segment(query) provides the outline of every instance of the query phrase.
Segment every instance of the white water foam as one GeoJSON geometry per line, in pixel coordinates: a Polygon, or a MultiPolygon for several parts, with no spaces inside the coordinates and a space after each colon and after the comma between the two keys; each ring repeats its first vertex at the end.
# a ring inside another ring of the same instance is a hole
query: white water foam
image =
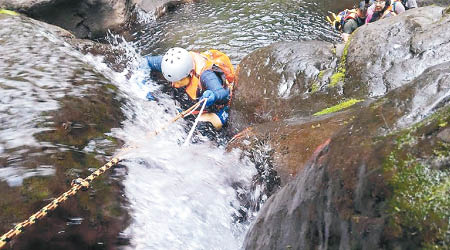
{"type": "Polygon", "coordinates": [[[113,129],[112,135],[125,141],[126,145],[137,147],[125,155],[123,163],[127,168],[127,174],[124,181],[125,193],[129,203],[129,210],[132,220],[128,228],[123,232],[130,240],[130,245],[123,248],[128,249],[240,249],[249,223],[236,222],[240,205],[236,195],[238,191],[233,188],[237,182],[241,189],[249,190],[252,177],[257,173],[252,163],[240,160],[240,152],[236,150],[227,153],[224,148],[219,147],[208,141],[183,147],[182,145],[187,135],[186,130],[187,123],[181,119],[156,136],[150,137],[149,133],[166,125],[177,113],[174,100],[159,92],[158,102],[146,100],[145,95],[149,90],[155,91],[161,87],[151,80],[142,85],[142,81],[149,72],[138,52],[128,43],[122,41],[115,44],[125,50],[125,54],[129,59],[127,74],[131,73],[131,78],[127,80],[124,73],[114,73],[103,64],[96,61],[96,68],[118,86],[126,100],[122,108],[127,118],[123,123],[122,128],[113,129]]]}

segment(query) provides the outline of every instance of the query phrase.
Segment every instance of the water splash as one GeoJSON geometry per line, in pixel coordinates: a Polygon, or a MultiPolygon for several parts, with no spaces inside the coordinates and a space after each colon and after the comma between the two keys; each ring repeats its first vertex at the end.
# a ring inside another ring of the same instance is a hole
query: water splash
{"type": "Polygon", "coordinates": [[[167,125],[171,118],[178,114],[176,103],[169,95],[159,92],[159,102],[149,101],[144,98],[147,90],[155,91],[162,87],[146,76],[149,72],[133,45],[116,36],[113,40],[113,44],[126,51],[125,55],[130,62],[127,67],[129,80],[116,83],[127,99],[123,108],[128,119],[123,122],[123,127],[112,130],[112,135],[121,139],[128,145],[135,148],[125,156],[126,160],[121,163],[129,169],[124,184],[132,220],[131,224],[124,233],[130,239],[132,249],[238,249],[242,243],[244,234],[248,227],[248,222],[240,223],[235,219],[240,216],[241,205],[235,187],[239,186],[241,192],[249,192],[252,176],[256,174],[254,166],[248,161],[240,161],[240,151],[226,153],[224,147],[218,147],[213,142],[205,141],[185,147],[181,146],[186,139],[190,124],[181,119],[156,136],[150,136],[151,132],[167,125]]]}

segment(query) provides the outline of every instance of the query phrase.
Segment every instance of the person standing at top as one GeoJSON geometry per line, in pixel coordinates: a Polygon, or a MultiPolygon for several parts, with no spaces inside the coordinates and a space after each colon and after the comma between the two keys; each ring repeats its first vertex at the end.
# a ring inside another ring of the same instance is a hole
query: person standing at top
{"type": "Polygon", "coordinates": [[[146,56],[147,63],[151,70],[162,72],[164,78],[172,84],[172,87],[179,88],[185,88],[185,91],[191,100],[196,101],[207,99],[206,104],[207,112],[200,115],[200,121],[208,122],[212,124],[216,130],[220,130],[227,122],[228,118],[229,107],[235,75],[234,68],[228,56],[217,50],[210,50],[200,53],[185,50],[185,49],[177,47],[169,49],[163,56],[146,56]]]}
{"type": "Polygon", "coordinates": [[[337,31],[341,32],[341,36],[346,43],[347,41],[351,33],[352,33],[359,27],[364,24],[365,24],[367,5],[366,1],[361,1],[358,6],[358,7],[350,10],[346,9],[342,11],[337,14],[331,13],[334,20],[327,16],[328,21],[337,31]]]}
{"type": "Polygon", "coordinates": [[[373,5],[369,8],[368,15],[366,21],[366,23],[370,23],[388,17],[394,16],[398,15],[394,12],[392,5],[391,7],[391,0],[376,0],[373,5]],[[373,9],[373,14],[372,12],[373,9]]]}
{"type": "Polygon", "coordinates": [[[351,33],[352,33],[359,27],[365,24],[365,21],[367,13],[367,5],[364,0],[359,3],[359,4],[358,8],[354,9],[353,11],[349,13],[345,20],[342,31],[342,35],[341,35],[345,43],[348,39],[351,33]]]}

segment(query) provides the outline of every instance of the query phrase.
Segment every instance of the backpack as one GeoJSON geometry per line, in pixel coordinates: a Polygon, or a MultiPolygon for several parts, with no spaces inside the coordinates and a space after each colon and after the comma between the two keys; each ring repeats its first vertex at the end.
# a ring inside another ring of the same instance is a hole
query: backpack
{"type": "Polygon", "coordinates": [[[230,100],[232,95],[236,74],[235,76],[235,71],[230,59],[227,55],[220,51],[211,49],[200,53],[202,55],[206,57],[209,62],[212,66],[211,69],[221,78],[223,83],[225,87],[230,89],[230,100]]]}
{"type": "Polygon", "coordinates": [[[345,23],[348,19],[355,19],[357,15],[357,13],[355,9],[350,9],[352,10],[346,9],[337,14],[335,17],[334,28],[339,31],[342,31],[343,28],[345,23]]]}

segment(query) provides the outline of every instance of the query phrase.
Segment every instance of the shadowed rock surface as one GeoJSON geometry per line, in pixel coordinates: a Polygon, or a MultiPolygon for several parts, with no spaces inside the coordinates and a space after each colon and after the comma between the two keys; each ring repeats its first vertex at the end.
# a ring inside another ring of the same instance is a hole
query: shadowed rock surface
{"type": "MultiPolygon", "coordinates": [[[[115,87],[84,60],[83,55],[66,42],[82,45],[84,41],[76,39],[68,32],[57,27],[21,16],[0,15],[0,44],[4,50],[0,57],[0,86],[2,95],[0,169],[0,183],[3,193],[0,203],[0,231],[4,233],[50,202],[54,198],[68,190],[73,179],[90,175],[92,171],[104,164],[120,145],[120,142],[106,134],[114,127],[119,127],[123,117],[120,107],[121,100],[115,87]]],[[[127,170],[119,166],[95,181],[87,192],[80,192],[27,230],[7,246],[13,249],[90,249],[95,248],[110,249],[128,243],[118,235],[127,226],[128,216],[123,206],[126,202],[122,195],[123,191],[121,181],[127,170]]]]}
{"type": "Polygon", "coordinates": [[[441,248],[450,242],[447,233],[450,202],[448,198],[449,162],[449,143],[439,138],[449,129],[450,115],[449,103],[450,91],[450,63],[444,63],[431,68],[425,72],[418,79],[403,87],[395,90],[361,110],[355,119],[316,149],[309,162],[295,180],[285,186],[265,203],[246,238],[245,249],[324,249],[328,248],[333,249],[415,249],[432,246],[441,248]],[[422,120],[423,116],[404,125],[401,121],[410,116],[418,99],[422,99],[423,109],[433,110],[434,114],[422,120]]]}
{"type": "Polygon", "coordinates": [[[399,16],[361,27],[346,46],[340,59],[335,58],[331,46],[323,46],[321,42],[277,44],[255,51],[241,62],[239,72],[239,86],[233,101],[233,132],[244,131],[236,136],[230,147],[240,147],[251,153],[259,141],[265,141],[273,150],[272,156],[273,168],[281,178],[281,190],[272,195],[263,207],[247,235],[244,245],[245,249],[391,249],[445,248],[450,242],[447,232],[450,203],[448,198],[449,162],[447,135],[449,129],[450,71],[450,38],[445,30],[449,30],[449,17],[442,7],[430,6],[409,11],[399,16]],[[322,116],[311,114],[350,98],[367,100],[346,110],[322,116]],[[276,51],[290,51],[289,48],[296,48],[277,59],[273,60],[276,51]],[[316,91],[308,91],[313,84],[317,84],[316,91]],[[319,58],[314,56],[331,55],[319,58]]]}
{"type": "Polygon", "coordinates": [[[133,22],[135,18],[133,14],[136,9],[143,10],[148,13],[155,16],[161,16],[169,9],[186,2],[193,2],[189,0],[91,0],[83,0],[79,1],[63,0],[0,0],[0,8],[15,10],[36,19],[52,24],[56,25],[72,32],[79,38],[90,38],[90,39],[102,37],[110,30],[117,32],[123,29],[127,23],[133,22]]]}
{"type": "Polygon", "coordinates": [[[326,74],[331,74],[337,60],[332,51],[333,44],[325,42],[313,41],[309,42],[300,42],[278,43],[265,48],[259,49],[244,58],[239,65],[238,78],[239,83],[232,101],[231,118],[232,116],[231,131],[237,132],[250,125],[279,120],[296,116],[300,117],[308,116],[317,111],[336,101],[333,90],[328,93],[326,89],[326,74]],[[317,76],[322,72],[322,77],[317,76]]]}

